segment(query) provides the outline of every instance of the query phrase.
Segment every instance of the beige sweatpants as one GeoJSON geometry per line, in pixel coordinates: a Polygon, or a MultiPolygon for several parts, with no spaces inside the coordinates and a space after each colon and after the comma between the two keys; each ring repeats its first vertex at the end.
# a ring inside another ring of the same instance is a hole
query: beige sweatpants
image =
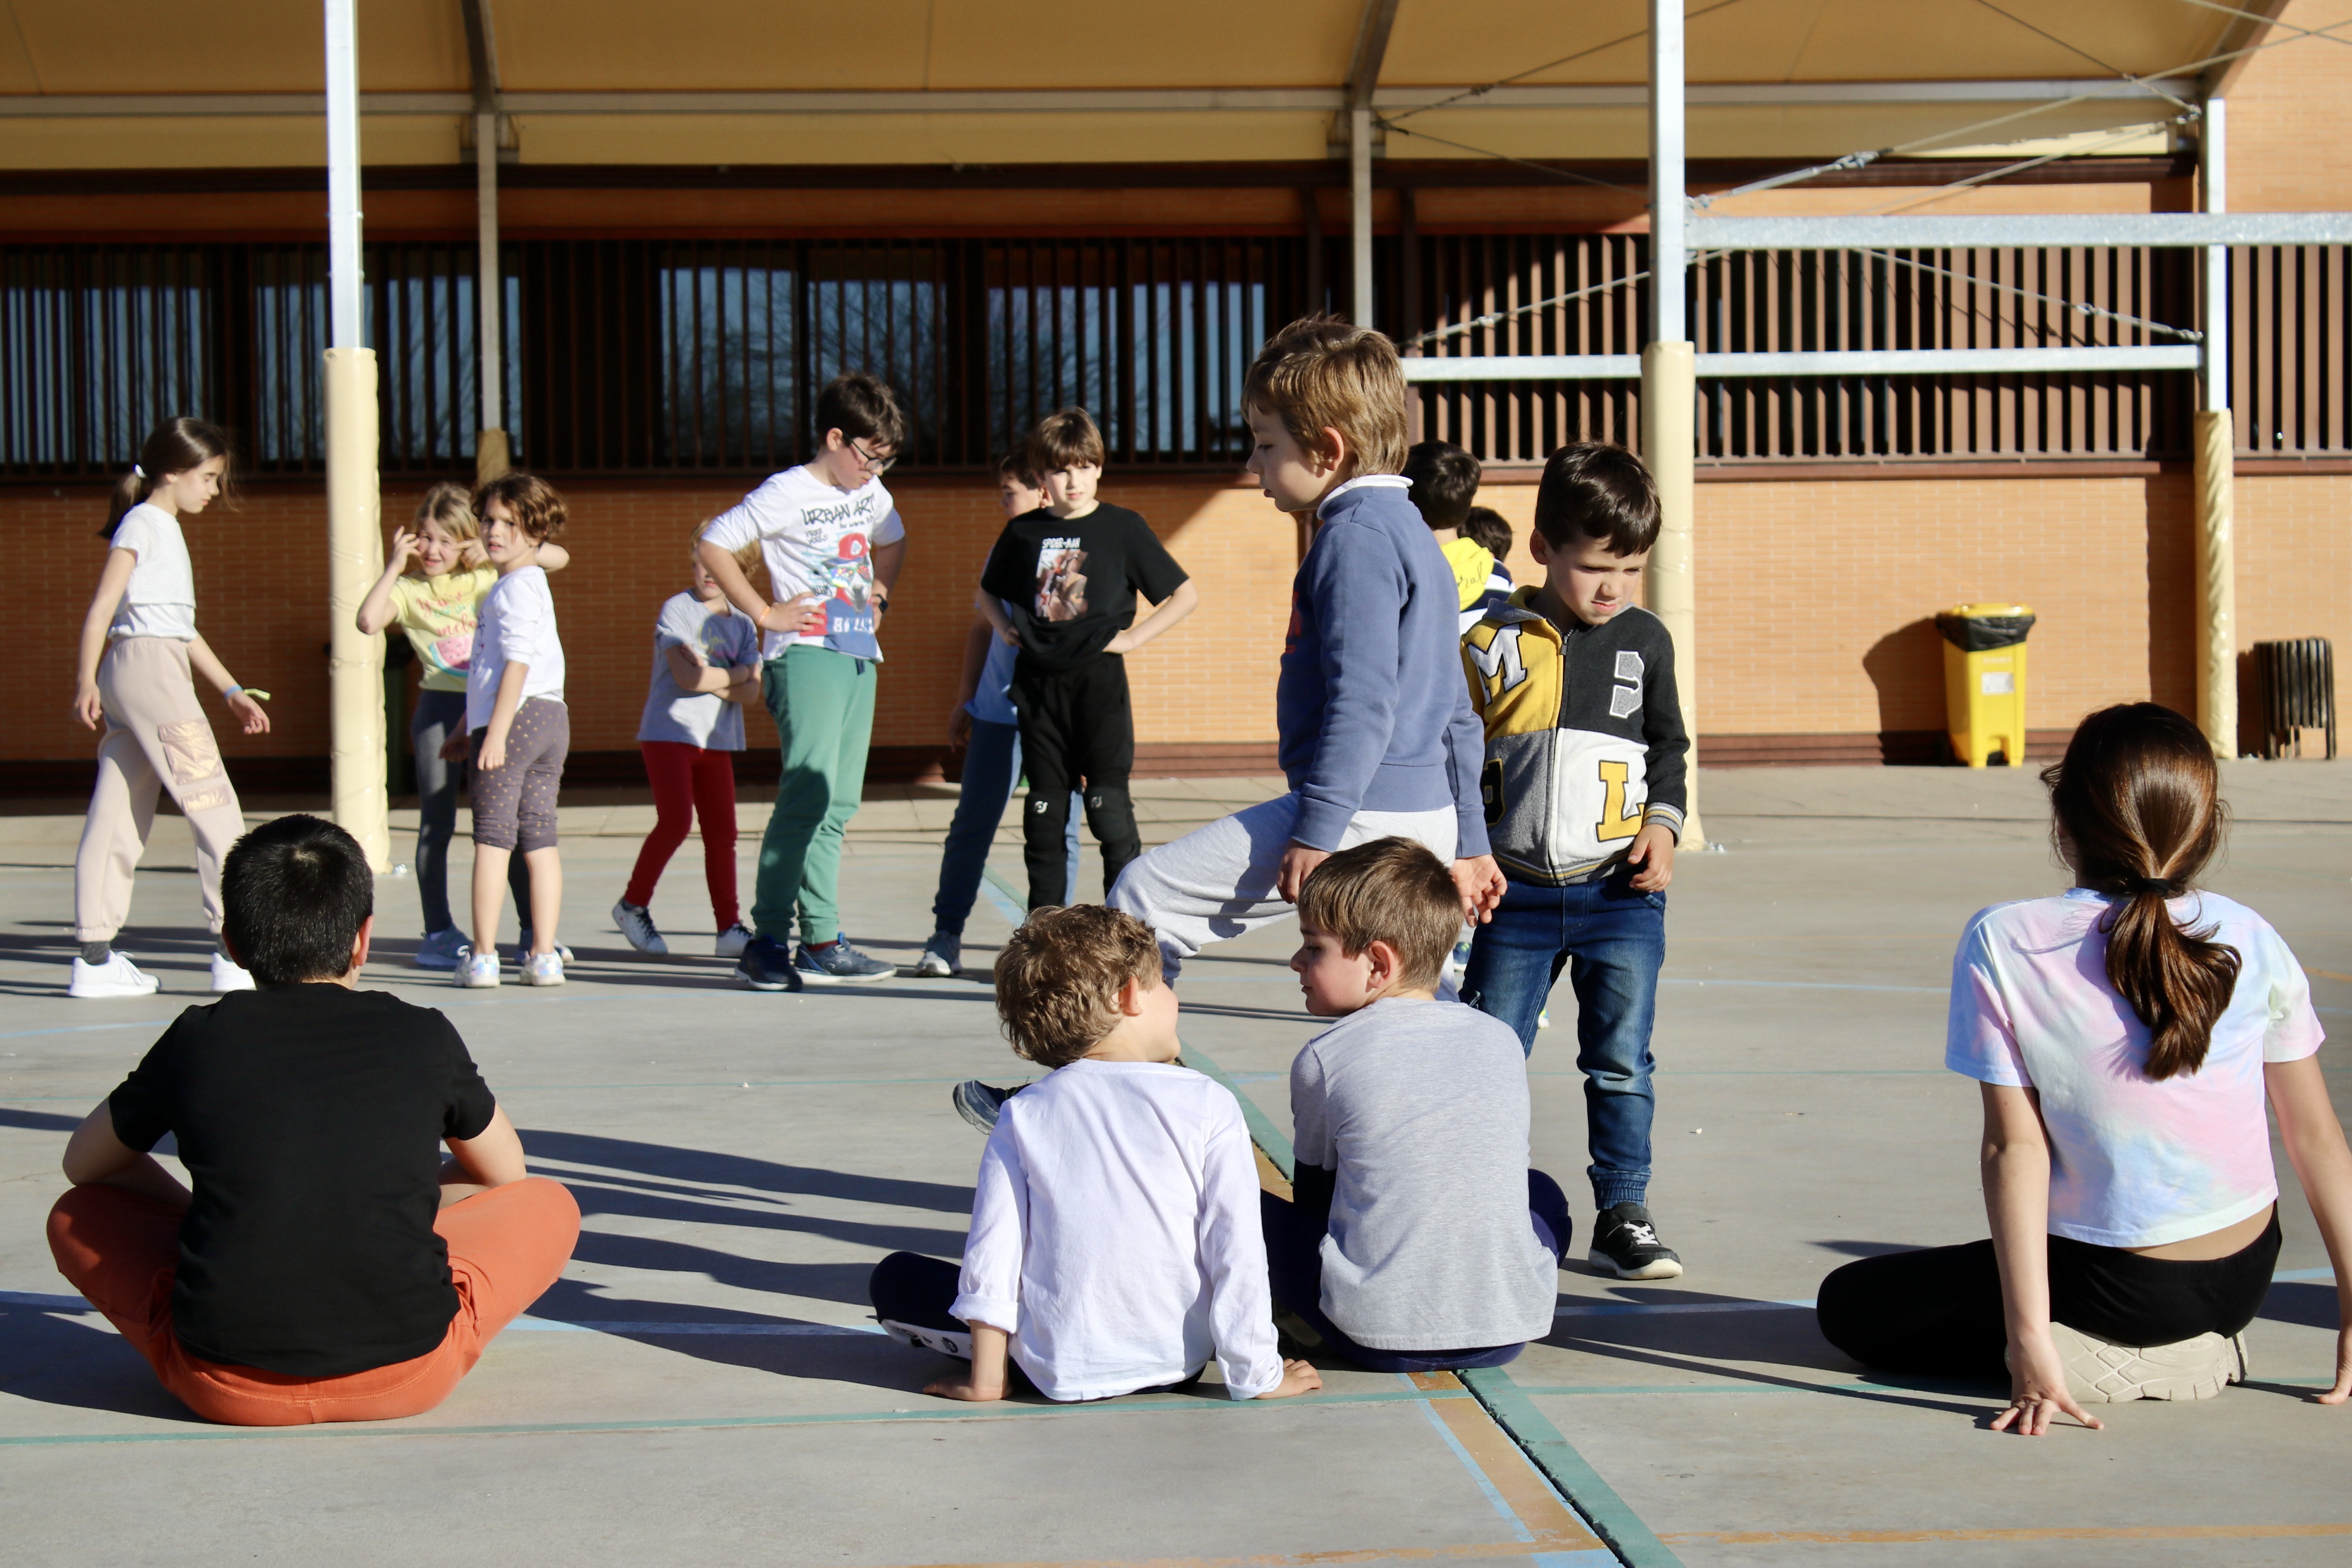
{"type": "Polygon", "coordinates": [[[102,657],[97,679],[107,727],[98,752],[98,775],[76,858],[75,910],[77,942],[111,941],[129,916],[134,873],[151,828],[160,789],[168,788],[194,835],[201,900],[209,929],[216,936],[222,926],[221,868],[226,855],[244,828],[240,807],[194,687],[186,643],[171,638],[142,637],[116,639],[102,657]]]}

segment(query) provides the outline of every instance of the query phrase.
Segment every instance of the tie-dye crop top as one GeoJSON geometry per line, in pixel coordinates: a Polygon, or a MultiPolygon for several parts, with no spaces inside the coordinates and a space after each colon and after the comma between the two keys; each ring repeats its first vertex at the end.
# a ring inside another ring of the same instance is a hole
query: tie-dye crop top
{"type": "Polygon", "coordinates": [[[2145,1076],[2149,1031],[2106,980],[2104,918],[2118,900],[2079,887],[2060,896],[1992,906],[1971,918],[1955,955],[1945,1065],[1983,1083],[2036,1089],[2052,1152],[2049,1232],[2099,1246],[2153,1247],[2207,1234],[2257,1214],[2278,1196],[2265,1110],[2264,1063],[2299,1059],[2315,1053],[2324,1037],[2312,1005],[2305,974],[2281,936],[2256,912],[2225,897],[2199,891],[2170,901],[2174,919],[2237,950],[2242,967],[2200,1071],[2158,1081],[2145,1076]]]}

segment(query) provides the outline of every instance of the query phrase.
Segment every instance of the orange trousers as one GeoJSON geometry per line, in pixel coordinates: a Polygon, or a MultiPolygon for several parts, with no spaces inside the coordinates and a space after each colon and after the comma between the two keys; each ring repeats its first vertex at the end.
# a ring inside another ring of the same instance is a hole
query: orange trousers
{"type": "Polygon", "coordinates": [[[571,1257],[580,1228],[580,1210],[567,1188],[550,1178],[534,1177],[481,1193],[440,1210],[434,1228],[445,1240],[459,1305],[441,1345],[415,1359],[339,1377],[316,1379],[206,1361],[187,1353],[173,1331],[171,1296],[178,1258],[179,1214],[151,1200],[106,1184],[77,1186],[58,1200],[48,1217],[48,1237],[58,1269],[149,1361],[165,1387],[202,1418],[233,1426],[277,1426],[388,1419],[419,1414],[438,1405],[478,1360],[486,1343],[551,1286],[571,1257]]]}

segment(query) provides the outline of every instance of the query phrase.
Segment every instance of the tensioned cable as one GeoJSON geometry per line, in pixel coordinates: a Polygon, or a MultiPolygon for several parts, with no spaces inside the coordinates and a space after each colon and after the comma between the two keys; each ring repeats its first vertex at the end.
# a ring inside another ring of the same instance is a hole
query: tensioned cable
{"type": "Polygon", "coordinates": [[[1375,122],[1403,135],[1415,137],[1497,161],[1520,166],[1566,180],[1609,190],[1646,196],[1645,191],[1571,170],[1464,143],[1398,125],[1375,115],[1375,122]]]}
{"type": "Polygon", "coordinates": [[[1861,248],[1849,253],[1876,258],[1891,264],[1929,273],[2061,308],[2083,315],[2095,317],[2165,333],[2191,342],[2203,342],[2203,333],[2102,307],[2070,300],[1990,279],[1976,276],[1874,249],[1861,248]]]}
{"type": "Polygon", "coordinates": [[[2191,105],[2153,83],[2097,57],[2053,33],[2019,16],[1990,0],[1977,0],[1977,4],[2074,54],[2118,78],[2166,100],[2185,111],[2191,110],[2191,105]]]}
{"type": "MultiPolygon", "coordinates": [[[[1647,26],[1479,87],[1466,89],[1444,99],[1403,111],[1386,123],[1392,125],[1399,120],[1481,97],[1496,89],[1648,36],[1647,26]]],[[[1740,4],[1740,0],[1720,0],[1717,4],[1685,13],[1685,22],[1740,4]]]]}
{"type": "MultiPolygon", "coordinates": [[[[1985,173],[1937,186],[1922,196],[1894,202],[1850,215],[1857,216],[1884,216],[1906,211],[1939,201],[1981,184],[2059,161],[2091,156],[2129,142],[2140,140],[2151,133],[2147,125],[2126,128],[2119,133],[2088,146],[2071,148],[2017,162],[1985,173]]],[[[2167,126],[2191,123],[2195,116],[2184,114],[2160,123],[2167,126]]]]}
{"type": "Polygon", "coordinates": [[[2214,0],[2184,0],[2188,4],[2245,19],[2266,23],[2270,26],[2298,35],[2303,37],[2322,39],[2352,47],[2352,40],[2335,36],[2333,29],[2348,24],[2342,22],[2316,30],[2301,27],[2214,0]]]}

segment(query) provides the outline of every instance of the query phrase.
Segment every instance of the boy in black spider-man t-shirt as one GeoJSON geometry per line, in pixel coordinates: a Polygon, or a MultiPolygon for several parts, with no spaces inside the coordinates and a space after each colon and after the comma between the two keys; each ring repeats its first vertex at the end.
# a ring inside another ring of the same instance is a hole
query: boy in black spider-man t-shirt
{"type": "Polygon", "coordinates": [[[1071,791],[1082,788],[1089,826],[1102,848],[1106,892],[1141,848],[1128,785],[1135,747],[1125,658],[1180,623],[1198,605],[1198,590],[1138,513],[1096,500],[1105,455],[1101,435],[1086,410],[1069,407],[1044,418],[1031,439],[1031,466],[1044,482],[1047,504],[1008,522],[983,570],[974,605],[1005,640],[1018,648],[1012,685],[1029,790],[1024,818],[1030,909],[1063,905],[1071,898],[1064,842],[1071,791]],[[1158,607],[1132,626],[1139,592],[1158,607]]]}

